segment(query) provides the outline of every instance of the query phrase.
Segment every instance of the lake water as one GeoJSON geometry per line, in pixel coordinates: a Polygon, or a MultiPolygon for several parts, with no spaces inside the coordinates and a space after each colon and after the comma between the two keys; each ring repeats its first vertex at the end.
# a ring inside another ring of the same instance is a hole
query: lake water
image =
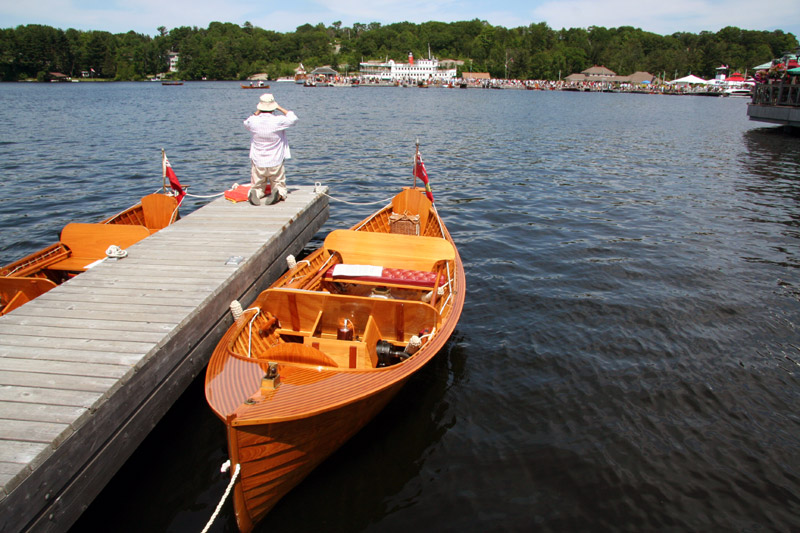
{"type": "MultiPolygon", "coordinates": [[[[277,505],[258,531],[710,531],[789,531],[800,527],[800,141],[782,130],[746,120],[746,100],[627,94],[396,88],[309,88],[275,83],[269,92],[301,118],[289,135],[294,159],[286,166],[289,184],[327,184],[333,197],[328,223],[309,246],[314,247],[329,230],[352,224],[377,207],[366,203],[385,199],[409,181],[415,140],[419,141],[439,209],[459,247],[469,280],[466,307],[454,336],[437,358],[411,381],[383,413],[277,505]]],[[[160,149],[164,148],[178,176],[194,195],[213,195],[248,179],[248,136],[240,122],[254,110],[260,91],[242,91],[237,83],[199,82],[176,86],[144,83],[0,84],[0,265],[54,241],[66,222],[98,220],[160,187],[160,149]]],[[[227,457],[223,426],[205,405],[201,375],[73,528],[83,531],[200,531],[211,515],[229,480],[218,468],[227,457]]],[[[212,531],[235,531],[231,504],[226,504],[212,531]]],[[[185,202],[184,214],[211,201],[194,197],[185,202]]]]}

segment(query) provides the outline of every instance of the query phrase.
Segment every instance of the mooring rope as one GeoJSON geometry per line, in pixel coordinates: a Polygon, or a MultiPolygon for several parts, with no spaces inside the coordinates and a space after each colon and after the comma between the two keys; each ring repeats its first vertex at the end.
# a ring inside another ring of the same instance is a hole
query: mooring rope
{"type": "MultiPolygon", "coordinates": [[[[360,206],[364,206],[380,204],[385,204],[391,201],[391,198],[372,202],[361,203],[348,201],[328,195],[330,194],[320,192],[320,194],[334,201],[341,202],[349,205],[360,206]]],[[[195,195],[185,191],[185,196],[202,199],[219,197],[224,195],[224,192],[210,195],[195,195]]],[[[318,192],[321,187],[321,183],[315,183],[315,192],[318,192]]],[[[239,184],[234,184],[233,188],[235,188],[239,184]]]]}
{"type": "Polygon", "coordinates": [[[249,327],[248,336],[248,348],[247,357],[250,358],[252,357],[251,353],[252,347],[252,327],[253,323],[260,313],[260,307],[255,307],[247,309],[246,311],[254,310],[255,312],[251,318],[249,322],[248,329],[249,327]]]}
{"type": "Polygon", "coordinates": [[[379,204],[386,204],[390,202],[391,198],[386,199],[372,202],[361,203],[351,202],[334,197],[326,193],[323,192],[319,194],[327,197],[332,200],[344,203],[349,205],[360,206],[365,206],[379,204]]]}
{"type": "MultiPolygon", "coordinates": [[[[210,528],[217,517],[226,499],[228,498],[238,476],[240,471],[240,464],[237,463],[231,480],[227,487],[225,492],[208,522],[202,532],[203,533],[207,533],[210,528]]],[[[230,468],[230,459],[223,466],[221,470],[224,472],[230,468]]]]}
{"type": "Polygon", "coordinates": [[[210,195],[197,195],[186,192],[185,195],[190,197],[197,198],[213,198],[221,196],[225,194],[224,192],[210,195]]]}

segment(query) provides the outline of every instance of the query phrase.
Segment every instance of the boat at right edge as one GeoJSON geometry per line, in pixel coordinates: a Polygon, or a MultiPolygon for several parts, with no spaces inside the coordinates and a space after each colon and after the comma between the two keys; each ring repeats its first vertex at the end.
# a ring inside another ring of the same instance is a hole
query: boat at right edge
{"type": "MultiPolygon", "coordinates": [[[[465,273],[459,253],[432,201],[431,190],[414,187],[403,188],[388,205],[349,229],[331,231],[320,248],[295,265],[243,311],[236,301],[230,304],[236,320],[220,341],[208,365],[205,388],[207,401],[226,426],[236,518],[240,531],[249,532],[287,493],[382,410],[412,375],[430,361],[449,339],[457,324],[465,301],[465,273]]],[[[417,152],[415,169],[422,163],[417,152]]]]}

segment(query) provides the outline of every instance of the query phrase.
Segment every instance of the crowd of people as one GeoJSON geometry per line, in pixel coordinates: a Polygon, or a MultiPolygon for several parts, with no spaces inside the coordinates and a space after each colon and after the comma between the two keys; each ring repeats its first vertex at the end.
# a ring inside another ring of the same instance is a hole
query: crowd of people
{"type": "Polygon", "coordinates": [[[602,92],[646,93],[657,94],[681,94],[720,93],[724,91],[719,87],[684,84],[672,84],[656,79],[650,82],[644,83],[597,81],[543,80],[528,80],[493,78],[485,79],[458,78],[449,80],[430,80],[423,83],[411,79],[401,80],[384,80],[374,77],[365,77],[353,76],[330,78],[328,85],[335,86],[349,86],[420,87],[498,89],[523,90],[602,92]]]}

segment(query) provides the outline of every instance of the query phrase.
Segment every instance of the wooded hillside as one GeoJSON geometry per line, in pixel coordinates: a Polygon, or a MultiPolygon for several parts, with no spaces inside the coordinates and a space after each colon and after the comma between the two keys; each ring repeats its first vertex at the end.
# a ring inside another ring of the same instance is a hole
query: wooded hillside
{"type": "Polygon", "coordinates": [[[389,58],[405,62],[410,51],[419,59],[431,54],[439,58],[464,60],[463,71],[489,72],[497,78],[556,80],[594,65],[603,65],[623,76],[642,70],[671,79],[691,73],[705,78],[713,77],[715,68],[723,64],[743,72],[799,47],[795,35],[779,31],[750,31],[728,26],[717,32],[680,33],[664,36],[629,27],[608,28],[598,27],[553,30],[545,22],[511,29],[476,20],[447,23],[440,22],[379,24],[357,24],[344,28],[339,21],[329,26],[304,24],[291,33],[278,33],[246,24],[212,22],[207,28],[180,27],[169,30],[161,26],[156,37],[135,33],[113,34],[102,31],[63,30],[36,24],[0,30],[0,78],[5,81],[35,78],[44,79],[53,70],[74,77],[92,69],[97,77],[119,80],[140,80],[167,70],[168,51],[179,52],[179,77],[186,79],[242,79],[263,71],[273,78],[291,74],[300,61],[309,69],[326,64],[342,72],[357,73],[359,61],[389,58]]]}

